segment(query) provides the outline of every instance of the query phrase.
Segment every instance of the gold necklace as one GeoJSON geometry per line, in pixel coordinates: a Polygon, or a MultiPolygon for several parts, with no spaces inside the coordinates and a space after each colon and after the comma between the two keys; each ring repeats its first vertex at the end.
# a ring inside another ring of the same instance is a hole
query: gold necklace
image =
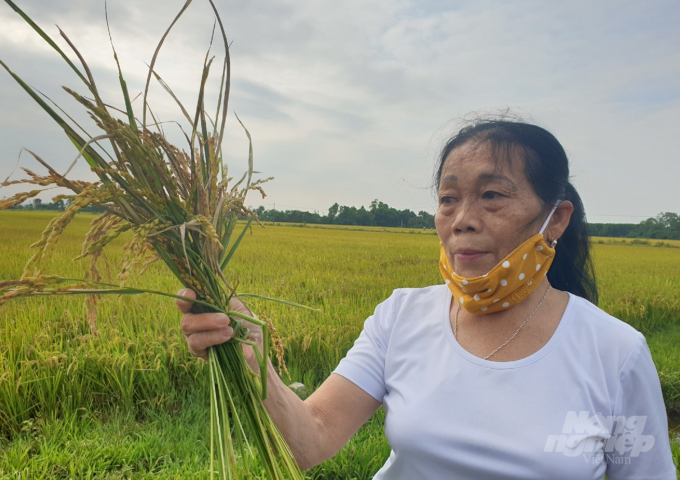
{"type": "MultiPolygon", "coordinates": [[[[551,284],[548,284],[548,287],[542,299],[539,303],[526,319],[519,327],[515,333],[504,343],[484,358],[486,360],[511,341],[519,332],[528,321],[536,312],[541,306],[544,302],[551,288],[551,284]]],[[[454,336],[457,340],[457,321],[458,315],[460,308],[460,304],[457,304],[456,312],[454,319],[454,336]]]]}

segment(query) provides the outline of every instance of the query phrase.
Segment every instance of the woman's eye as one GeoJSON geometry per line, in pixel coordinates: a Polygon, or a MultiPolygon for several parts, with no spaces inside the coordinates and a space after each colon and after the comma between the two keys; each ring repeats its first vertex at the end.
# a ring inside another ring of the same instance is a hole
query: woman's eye
{"type": "Polygon", "coordinates": [[[440,203],[443,204],[449,204],[453,202],[454,200],[454,198],[450,196],[443,196],[441,197],[440,198],[440,203]]]}
{"type": "Polygon", "coordinates": [[[487,199],[495,199],[499,198],[503,196],[501,193],[493,191],[487,191],[483,193],[482,198],[487,199]]]}

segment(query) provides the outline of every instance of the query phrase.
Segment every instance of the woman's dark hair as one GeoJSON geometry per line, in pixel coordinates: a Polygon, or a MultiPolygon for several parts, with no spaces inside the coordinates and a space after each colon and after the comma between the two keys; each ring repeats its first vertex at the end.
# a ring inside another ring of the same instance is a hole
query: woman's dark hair
{"type": "Polygon", "coordinates": [[[511,161],[520,153],[524,163],[525,175],[543,204],[543,211],[535,221],[546,217],[553,205],[559,200],[568,200],[575,206],[568,226],[556,246],[556,254],[552,265],[548,273],[548,279],[553,287],[582,297],[597,305],[598,301],[598,293],[590,250],[590,243],[584,207],[579,195],[569,180],[569,162],[563,147],[551,133],[541,127],[517,121],[499,120],[479,120],[463,128],[447,142],[441,152],[436,171],[435,186],[439,188],[441,174],[446,160],[451,152],[466,143],[472,141],[478,144],[489,143],[493,152],[505,152],[502,156],[511,161]]]}

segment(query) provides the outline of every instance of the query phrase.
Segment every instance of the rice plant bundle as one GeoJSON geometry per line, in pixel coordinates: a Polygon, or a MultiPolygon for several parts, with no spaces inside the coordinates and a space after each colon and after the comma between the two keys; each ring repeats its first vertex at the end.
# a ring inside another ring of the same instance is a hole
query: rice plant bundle
{"type": "MultiPolygon", "coordinates": [[[[0,282],[0,306],[12,298],[45,295],[87,295],[88,317],[92,331],[96,334],[97,299],[104,294],[129,294],[152,293],[178,298],[171,294],[128,287],[124,284],[132,271],[139,268],[141,274],[154,262],[161,260],[184,286],[196,291],[193,312],[221,312],[229,315],[234,334],[233,340],[209,349],[209,365],[211,380],[211,479],[216,471],[222,479],[262,477],[273,479],[299,479],[303,477],[286,443],[262,404],[267,395],[266,368],[270,346],[270,329],[267,323],[230,309],[230,301],[237,293],[226,277],[225,272],[242,238],[257,216],[244,205],[246,194],[257,190],[264,196],[261,185],[265,180],[254,180],[252,142],[250,146],[247,172],[237,182],[230,178],[221,157],[230,88],[229,47],[222,23],[213,1],[209,0],[224,44],[225,56],[221,69],[219,96],[212,118],[205,107],[205,91],[213,60],[206,54],[195,108],[189,112],[153,68],[166,36],[192,2],[187,0],[161,39],[152,57],[142,98],[141,119],[137,116],[112,42],[113,56],[117,66],[123,102],[121,108],[115,108],[101,97],[88,64],[64,32],[59,32],[81,64],[79,68],[54,41],[11,0],[5,0],[68,64],[86,87],[85,95],[63,87],[87,112],[101,132],[91,136],[59,107],[27,84],[4,63],[0,64],[59,125],[78,150],[99,180],[92,182],[66,179],[35,153],[28,151],[48,172],[42,176],[24,168],[30,178],[16,181],[5,180],[1,186],[24,183],[41,187],[54,186],[68,188],[72,193],[53,198],[70,200],[68,207],[49,222],[40,239],[33,246],[36,250],[20,279],[0,282]],[[84,279],[73,279],[44,273],[43,264],[63,231],[78,211],[87,206],[98,206],[105,211],[92,222],[78,259],[89,258],[90,264],[84,279]],[[192,130],[183,132],[187,150],[171,145],[146,101],[152,76],[158,81],[177,105],[192,130]],[[131,232],[116,284],[102,282],[98,261],[105,256],[105,247],[125,232],[131,232]],[[263,376],[256,375],[246,364],[240,344],[252,344],[263,376]],[[250,337],[243,320],[262,326],[264,342],[261,353],[250,337]],[[239,233],[236,229],[238,217],[248,218],[246,225],[239,233]]],[[[43,189],[36,188],[0,202],[0,210],[18,204],[39,194],[43,189]]],[[[275,300],[264,296],[240,294],[246,296],[275,300]]]]}

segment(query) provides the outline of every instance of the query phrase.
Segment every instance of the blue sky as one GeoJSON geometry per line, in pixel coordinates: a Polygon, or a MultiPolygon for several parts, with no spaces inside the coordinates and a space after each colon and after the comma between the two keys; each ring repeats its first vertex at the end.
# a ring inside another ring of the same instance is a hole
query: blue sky
{"type": "MultiPolygon", "coordinates": [[[[584,201],[591,222],[636,222],[663,211],[680,212],[680,154],[677,141],[680,116],[680,4],[676,1],[443,1],[228,1],[218,3],[232,46],[232,105],[253,135],[256,169],[276,179],[267,185],[267,199],[251,196],[249,204],[324,211],[333,203],[368,206],[375,197],[395,207],[434,212],[435,202],[430,183],[438,149],[463,121],[477,114],[493,115],[507,110],[549,129],[562,142],[571,159],[573,180],[584,201]]],[[[4,71],[0,76],[0,178],[14,170],[21,147],[30,148],[64,172],[77,153],[59,130],[4,71]]],[[[58,24],[81,49],[109,101],[121,104],[104,18],[103,1],[74,0],[64,4],[29,1],[17,2],[56,39],[58,24]]],[[[108,0],[112,35],[131,91],[142,90],[146,68],[160,35],[184,2],[175,0],[137,2],[108,0]]],[[[49,95],[69,112],[80,111],[58,86],[78,86],[76,77],[9,7],[0,4],[0,57],[29,83],[49,95]]],[[[187,104],[192,105],[213,20],[206,1],[195,0],[164,47],[157,70],[187,104]]],[[[224,150],[232,172],[238,177],[246,165],[247,142],[231,111],[224,150]]],[[[154,87],[149,101],[163,120],[180,120],[179,113],[159,86],[154,87]]],[[[83,161],[72,171],[73,178],[93,178],[83,161]]],[[[19,165],[41,171],[39,166],[25,155],[19,165]]],[[[2,188],[0,198],[15,193],[17,188],[2,188]]],[[[46,201],[58,192],[53,190],[42,195],[46,201]]]]}

